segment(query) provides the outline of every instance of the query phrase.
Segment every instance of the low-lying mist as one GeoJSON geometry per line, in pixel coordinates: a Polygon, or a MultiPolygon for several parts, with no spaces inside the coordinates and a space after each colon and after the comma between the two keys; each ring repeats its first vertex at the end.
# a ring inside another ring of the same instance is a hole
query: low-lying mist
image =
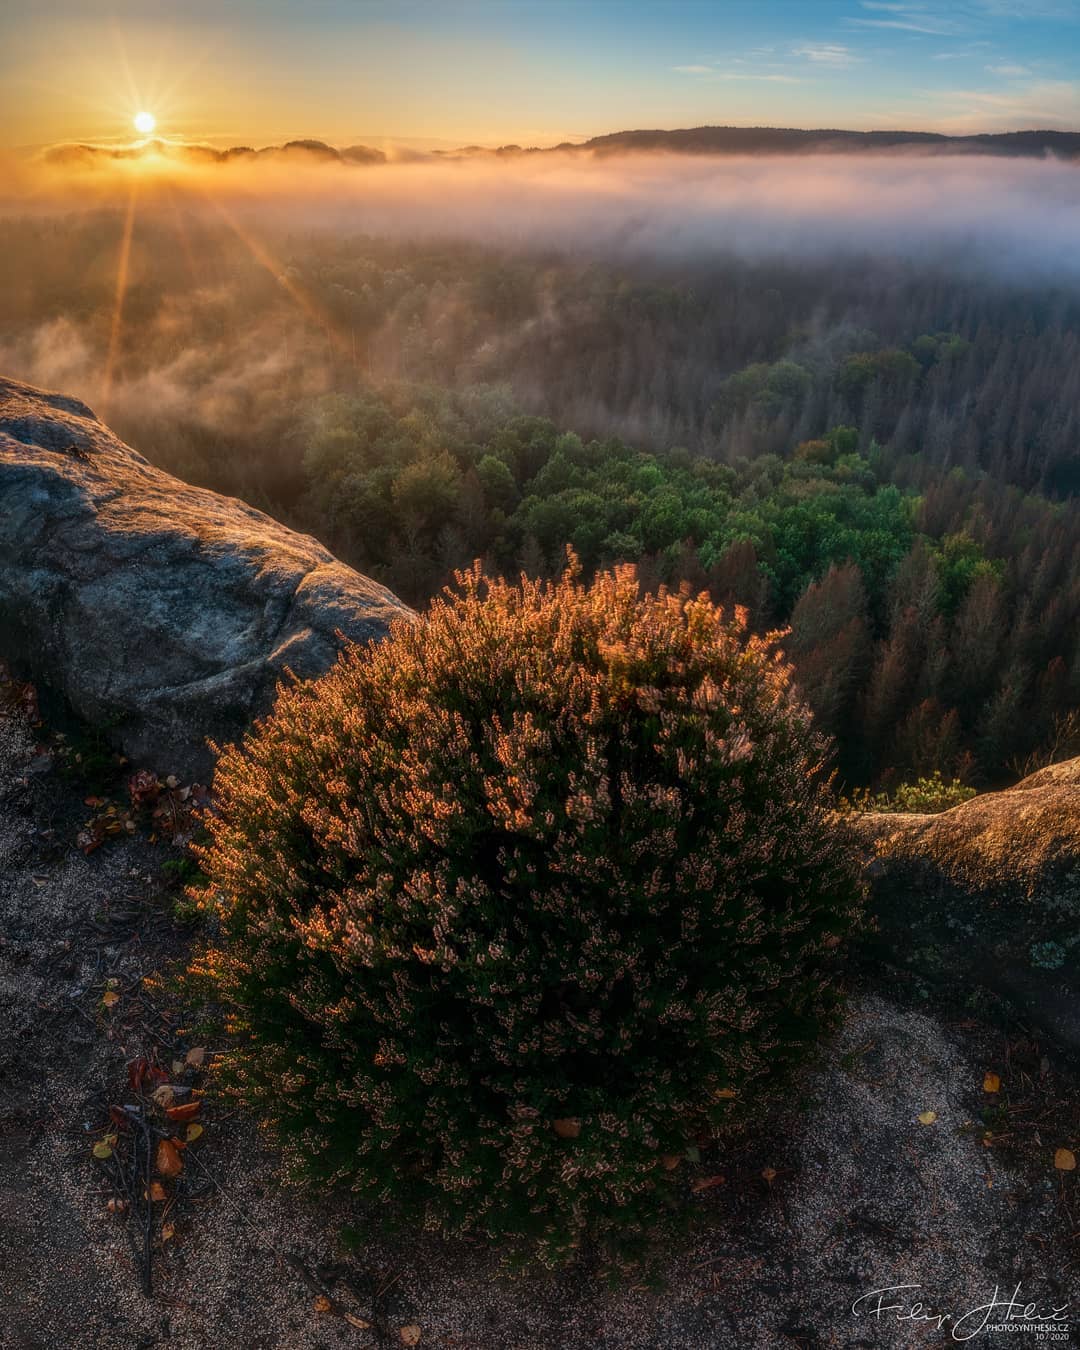
{"type": "Polygon", "coordinates": [[[663,154],[486,156],[370,164],[328,162],[305,150],[210,163],[192,146],[14,159],[0,176],[0,371],[84,397],[144,452],[178,473],[287,511],[299,485],[308,414],[320,397],[384,384],[505,385],[516,404],[589,436],[619,435],[649,448],[680,445],[721,458],[790,450],[794,437],[818,435],[831,421],[862,419],[861,430],[912,451],[952,440],[954,462],[1013,465],[1006,476],[1036,486],[1073,438],[1080,297],[1080,170],[1072,162],[916,152],[708,157],[663,154]],[[955,358],[927,369],[917,399],[879,379],[865,409],[841,389],[845,360],[944,332],[955,358]],[[762,377],[769,388],[747,397],[732,392],[741,373],[789,361],[798,369],[762,377]]]}
{"type": "Polygon", "coordinates": [[[990,266],[1017,279],[1076,277],[1080,268],[1075,242],[1080,196],[1080,169],[1074,162],[896,151],[887,153],[691,157],[660,154],[601,156],[549,153],[515,157],[451,158],[369,165],[323,161],[311,153],[206,163],[193,148],[178,146],[123,159],[89,153],[85,159],[14,161],[6,165],[0,201],[6,211],[125,207],[133,194],[142,212],[157,206],[237,212],[268,227],[464,239],[500,246],[569,250],[604,257],[705,258],[719,251],[744,257],[820,258],[840,252],[881,253],[927,262],[944,255],[959,264],[990,266]]]}

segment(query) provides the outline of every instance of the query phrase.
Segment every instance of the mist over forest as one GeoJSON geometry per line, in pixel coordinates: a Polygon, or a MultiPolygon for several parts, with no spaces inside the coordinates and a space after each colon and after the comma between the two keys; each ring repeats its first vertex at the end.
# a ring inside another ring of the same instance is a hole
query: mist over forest
{"type": "Polygon", "coordinates": [[[153,462],[190,481],[238,496],[319,537],[345,559],[420,606],[474,557],[503,572],[552,573],[572,546],[587,570],[632,559],[649,585],[687,583],[749,608],[754,627],[791,626],[787,647],[819,721],[835,738],[841,783],[884,787],[937,770],[983,786],[1004,783],[1077,741],[1080,692],[1080,270],[1074,245],[1080,170],[1059,160],[902,153],[689,157],[658,154],[471,159],[362,165],[299,154],[204,164],[197,156],[20,161],[5,177],[0,218],[0,368],[16,377],[82,397],[153,462]]]}

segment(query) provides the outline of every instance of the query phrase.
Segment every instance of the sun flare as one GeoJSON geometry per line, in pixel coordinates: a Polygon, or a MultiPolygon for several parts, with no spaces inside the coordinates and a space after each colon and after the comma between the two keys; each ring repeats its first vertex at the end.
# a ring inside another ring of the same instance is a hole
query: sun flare
{"type": "Polygon", "coordinates": [[[134,116],[133,121],[135,128],[140,134],[147,135],[151,134],[154,130],[156,126],[156,119],[153,114],[147,111],[139,111],[134,116]]]}

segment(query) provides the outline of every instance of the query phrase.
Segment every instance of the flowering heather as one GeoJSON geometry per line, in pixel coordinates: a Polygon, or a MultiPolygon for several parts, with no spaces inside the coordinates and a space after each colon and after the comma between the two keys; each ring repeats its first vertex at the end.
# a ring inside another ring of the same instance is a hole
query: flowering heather
{"type": "Polygon", "coordinates": [[[197,851],[209,883],[200,899],[219,919],[220,939],[199,963],[246,1033],[231,1069],[234,1088],[268,1115],[287,1144],[290,1169],[390,1202],[430,1228],[529,1240],[544,1261],[562,1259],[588,1231],[639,1232],[680,1179],[679,1160],[803,1051],[834,1007],[827,962],[859,909],[858,874],[832,817],[823,745],[771,639],[747,637],[741,612],[731,621],[703,595],[642,595],[633,567],[623,567],[583,587],[570,571],[556,584],[488,580],[475,568],[417,624],[400,623],[383,644],[351,650],[321,681],[284,690],[271,717],[220,759],[208,842],[197,851]]]}

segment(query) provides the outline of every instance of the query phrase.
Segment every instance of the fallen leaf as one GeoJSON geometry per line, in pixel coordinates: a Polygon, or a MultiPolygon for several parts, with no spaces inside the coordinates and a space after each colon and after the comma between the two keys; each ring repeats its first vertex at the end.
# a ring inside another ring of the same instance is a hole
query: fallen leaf
{"type": "Polygon", "coordinates": [[[567,1139],[579,1137],[581,1130],[581,1124],[578,1118],[560,1118],[552,1121],[552,1127],[558,1137],[567,1139]]]}
{"type": "Polygon", "coordinates": [[[161,1232],[161,1237],[163,1242],[171,1240],[175,1234],[175,1226],[170,1223],[163,1225],[161,1232]]]}
{"type": "Polygon", "coordinates": [[[167,1193],[164,1187],[160,1182],[155,1181],[150,1184],[148,1198],[155,1203],[163,1202],[168,1198],[167,1193]]]}
{"type": "Polygon", "coordinates": [[[183,1073],[185,1066],[184,1060],[174,1060],[172,1063],[172,1071],[175,1076],[178,1076],[183,1073]]]}
{"type": "Polygon", "coordinates": [[[164,1139],[159,1142],[156,1155],[156,1168],[161,1175],[168,1177],[177,1176],[182,1171],[183,1165],[181,1154],[175,1143],[170,1139],[164,1139]]]}
{"type": "Polygon", "coordinates": [[[720,1174],[698,1179],[692,1184],[692,1192],[697,1193],[707,1190],[725,1183],[726,1178],[720,1174]]]}
{"type": "Polygon", "coordinates": [[[204,1133],[204,1127],[196,1122],[189,1124],[185,1133],[185,1138],[189,1143],[198,1139],[204,1133]]]}
{"type": "Polygon", "coordinates": [[[354,1328],[363,1330],[370,1329],[371,1324],[352,1313],[347,1312],[343,1314],[345,1320],[354,1328]]]}
{"type": "Polygon", "coordinates": [[[319,1295],[314,1300],[313,1306],[316,1313],[325,1313],[330,1311],[332,1306],[331,1300],[326,1295],[319,1295]]]}
{"type": "Polygon", "coordinates": [[[149,1063],[143,1056],[128,1062],[127,1067],[130,1087],[132,1091],[140,1091],[149,1069],[149,1063]]]}
{"type": "Polygon", "coordinates": [[[115,1105],[109,1107],[109,1115],[112,1122],[120,1128],[128,1128],[130,1124],[129,1117],[122,1107],[115,1105]]]}
{"type": "Polygon", "coordinates": [[[682,1160],[682,1155],[674,1154],[669,1155],[664,1155],[661,1160],[665,1170],[674,1170],[682,1160]]]}
{"type": "Polygon", "coordinates": [[[418,1344],[422,1334],[421,1329],[418,1325],[410,1324],[400,1328],[399,1332],[399,1336],[403,1344],[410,1346],[414,1346],[418,1344]]]}
{"type": "Polygon", "coordinates": [[[179,1121],[189,1121],[201,1111],[201,1101],[193,1101],[182,1105],[171,1106],[166,1109],[166,1115],[170,1120],[179,1121]]]}
{"type": "Polygon", "coordinates": [[[735,1090],[728,1088],[716,1090],[714,1096],[718,1099],[734,1099],[737,1095],[735,1090]]]}
{"type": "Polygon", "coordinates": [[[771,1167],[765,1167],[761,1172],[761,1176],[770,1187],[777,1176],[776,1170],[771,1167]]]}
{"type": "Polygon", "coordinates": [[[1066,1148],[1060,1148],[1055,1152],[1054,1163],[1056,1169],[1062,1171],[1072,1171],[1076,1169],[1077,1163],[1075,1154],[1070,1150],[1066,1148]]]}
{"type": "Polygon", "coordinates": [[[114,991],[108,990],[102,997],[102,1003],[106,1008],[110,1008],[120,1001],[120,995],[114,991]]]}
{"type": "Polygon", "coordinates": [[[112,1146],[104,1140],[94,1144],[92,1151],[94,1157],[100,1160],[105,1160],[112,1156],[113,1150],[112,1146]]]}
{"type": "Polygon", "coordinates": [[[107,1203],[107,1210],[111,1213],[122,1213],[126,1211],[128,1207],[127,1200],[116,1198],[111,1198],[107,1203]]]}
{"type": "Polygon", "coordinates": [[[186,1059],[187,1065],[193,1067],[200,1067],[204,1064],[207,1052],[205,1047],[196,1047],[187,1052],[186,1059]]]}
{"type": "Polygon", "coordinates": [[[928,1126],[936,1122],[937,1118],[937,1114],[932,1110],[928,1110],[919,1114],[918,1119],[921,1124],[928,1126]]]}
{"type": "Polygon", "coordinates": [[[174,1104],[175,1096],[172,1087],[167,1084],[163,1084],[152,1092],[152,1099],[158,1106],[166,1109],[174,1104]]]}
{"type": "Polygon", "coordinates": [[[984,1092],[991,1094],[999,1092],[1001,1087],[1001,1081],[999,1076],[993,1072],[987,1072],[983,1081],[983,1088],[984,1092]]]}

